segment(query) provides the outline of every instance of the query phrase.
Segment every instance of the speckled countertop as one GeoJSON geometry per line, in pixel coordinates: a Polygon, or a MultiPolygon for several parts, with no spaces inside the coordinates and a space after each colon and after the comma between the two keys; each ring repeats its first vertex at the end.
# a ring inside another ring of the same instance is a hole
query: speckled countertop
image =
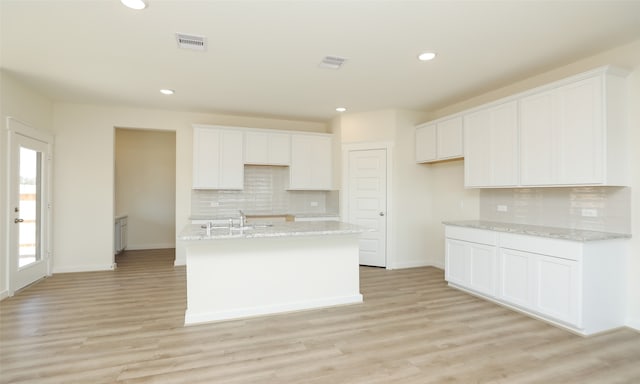
{"type": "Polygon", "coordinates": [[[631,234],[626,234],[574,229],[554,227],[509,223],[475,220],[470,220],[466,221],[445,221],[442,223],[446,225],[481,229],[542,237],[561,239],[566,240],[583,242],[630,238],[631,234]]]}
{"type": "MultiPolygon", "coordinates": [[[[308,217],[337,217],[341,216],[337,213],[306,213],[274,212],[270,213],[245,211],[245,215],[249,217],[269,217],[288,216],[305,218],[308,217]]],[[[239,213],[235,215],[221,215],[217,216],[205,215],[193,215],[189,217],[189,220],[221,220],[236,219],[239,217],[239,213]]]]}
{"type": "Polygon", "coordinates": [[[214,227],[207,235],[207,230],[198,224],[187,224],[178,237],[178,240],[210,240],[236,238],[290,237],[293,236],[306,236],[317,235],[321,236],[332,235],[339,235],[358,234],[372,230],[347,223],[332,221],[320,221],[318,222],[279,222],[269,225],[257,224],[248,229],[240,229],[236,227],[232,229],[227,226],[214,227]]]}

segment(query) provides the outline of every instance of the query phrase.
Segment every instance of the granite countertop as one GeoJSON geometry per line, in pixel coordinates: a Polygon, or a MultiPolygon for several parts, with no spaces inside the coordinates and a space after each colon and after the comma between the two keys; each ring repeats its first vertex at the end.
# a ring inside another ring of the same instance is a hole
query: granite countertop
{"type": "Polygon", "coordinates": [[[240,229],[235,226],[233,230],[226,226],[213,227],[208,235],[207,230],[198,224],[190,224],[186,225],[177,238],[180,240],[209,240],[239,238],[289,237],[294,236],[304,236],[317,235],[321,236],[332,235],[338,235],[359,234],[363,232],[372,231],[372,229],[346,223],[333,221],[321,221],[317,222],[281,222],[268,225],[261,224],[249,225],[250,229],[240,229]]]}
{"type": "Polygon", "coordinates": [[[631,234],[626,234],[564,228],[510,223],[475,220],[468,220],[466,221],[445,221],[442,223],[446,225],[481,229],[542,237],[561,239],[566,240],[583,242],[630,238],[631,234]]]}
{"type": "MultiPolygon", "coordinates": [[[[245,215],[248,217],[278,217],[283,216],[302,217],[304,218],[309,217],[340,217],[339,213],[312,213],[278,212],[267,213],[263,212],[258,212],[244,211],[245,215]]],[[[193,215],[189,217],[189,220],[219,220],[238,219],[240,213],[233,215],[220,216],[202,215],[193,215]]]]}

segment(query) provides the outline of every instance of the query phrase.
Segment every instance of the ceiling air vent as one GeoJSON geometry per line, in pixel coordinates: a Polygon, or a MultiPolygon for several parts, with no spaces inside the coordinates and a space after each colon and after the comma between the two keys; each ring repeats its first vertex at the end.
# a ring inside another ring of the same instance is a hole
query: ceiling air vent
{"type": "Polygon", "coordinates": [[[332,69],[340,69],[347,59],[342,57],[334,56],[327,56],[322,59],[322,60],[319,65],[319,67],[323,68],[332,69]]]}
{"type": "Polygon", "coordinates": [[[179,48],[186,49],[196,50],[201,51],[206,51],[206,38],[203,36],[191,35],[179,33],[176,33],[176,37],[177,43],[179,48]]]}

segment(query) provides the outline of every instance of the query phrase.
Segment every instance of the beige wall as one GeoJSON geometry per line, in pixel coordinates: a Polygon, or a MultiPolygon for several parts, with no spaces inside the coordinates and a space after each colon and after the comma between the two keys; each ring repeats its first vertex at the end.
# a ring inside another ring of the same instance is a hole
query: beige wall
{"type": "Polygon", "coordinates": [[[117,215],[128,214],[128,249],[154,249],[175,247],[175,220],[176,136],[174,131],[116,129],[115,148],[115,211],[117,215]]]}
{"type": "Polygon", "coordinates": [[[0,235],[0,298],[6,297],[8,290],[8,257],[9,251],[8,236],[9,210],[6,184],[7,178],[7,163],[9,151],[7,140],[7,117],[12,117],[25,123],[33,128],[50,132],[52,124],[52,102],[18,81],[4,71],[0,71],[0,172],[1,187],[0,192],[0,235]]]}
{"type": "MultiPolygon", "coordinates": [[[[191,203],[192,136],[191,127],[192,123],[211,124],[319,132],[327,132],[327,126],[321,123],[223,115],[205,114],[158,110],[59,103],[54,106],[54,129],[56,136],[56,147],[54,193],[57,197],[57,212],[54,216],[54,272],[67,272],[89,270],[104,270],[112,267],[113,218],[116,213],[114,203],[114,143],[115,127],[172,131],[176,133],[176,166],[175,217],[177,233],[188,223],[191,203]]],[[[181,256],[180,244],[177,244],[177,258],[181,256]]]]}
{"type": "Polygon", "coordinates": [[[630,244],[628,276],[628,299],[629,307],[627,323],[640,331],[640,151],[637,149],[640,148],[640,60],[639,64],[629,78],[630,85],[629,90],[629,122],[630,134],[629,147],[631,156],[630,160],[631,170],[631,217],[632,237],[630,244]]]}
{"type": "MultiPolygon", "coordinates": [[[[414,125],[427,119],[427,114],[423,112],[398,110],[383,110],[364,113],[342,115],[333,121],[332,129],[336,134],[338,141],[343,145],[385,143],[390,144],[391,160],[390,176],[392,189],[388,192],[387,225],[389,229],[387,262],[388,268],[401,268],[425,265],[429,265],[434,238],[427,233],[431,222],[433,197],[431,193],[430,167],[415,163],[414,125]]],[[[342,196],[343,202],[346,197],[342,196]]]]}

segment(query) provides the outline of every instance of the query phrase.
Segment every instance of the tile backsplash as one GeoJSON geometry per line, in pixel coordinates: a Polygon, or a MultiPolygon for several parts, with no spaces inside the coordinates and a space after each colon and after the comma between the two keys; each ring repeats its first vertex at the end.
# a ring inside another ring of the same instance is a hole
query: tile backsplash
{"type": "Polygon", "coordinates": [[[284,213],[303,214],[313,214],[338,213],[338,203],[339,195],[338,191],[287,191],[289,183],[289,168],[280,166],[244,166],[244,190],[192,190],[191,209],[192,216],[236,216],[240,210],[256,214],[280,214],[284,213]]]}
{"type": "Polygon", "coordinates": [[[480,219],[484,220],[548,226],[619,233],[631,233],[631,220],[630,216],[631,202],[630,188],[620,187],[567,187],[565,188],[527,188],[505,189],[483,189],[480,193],[480,219]]]}

